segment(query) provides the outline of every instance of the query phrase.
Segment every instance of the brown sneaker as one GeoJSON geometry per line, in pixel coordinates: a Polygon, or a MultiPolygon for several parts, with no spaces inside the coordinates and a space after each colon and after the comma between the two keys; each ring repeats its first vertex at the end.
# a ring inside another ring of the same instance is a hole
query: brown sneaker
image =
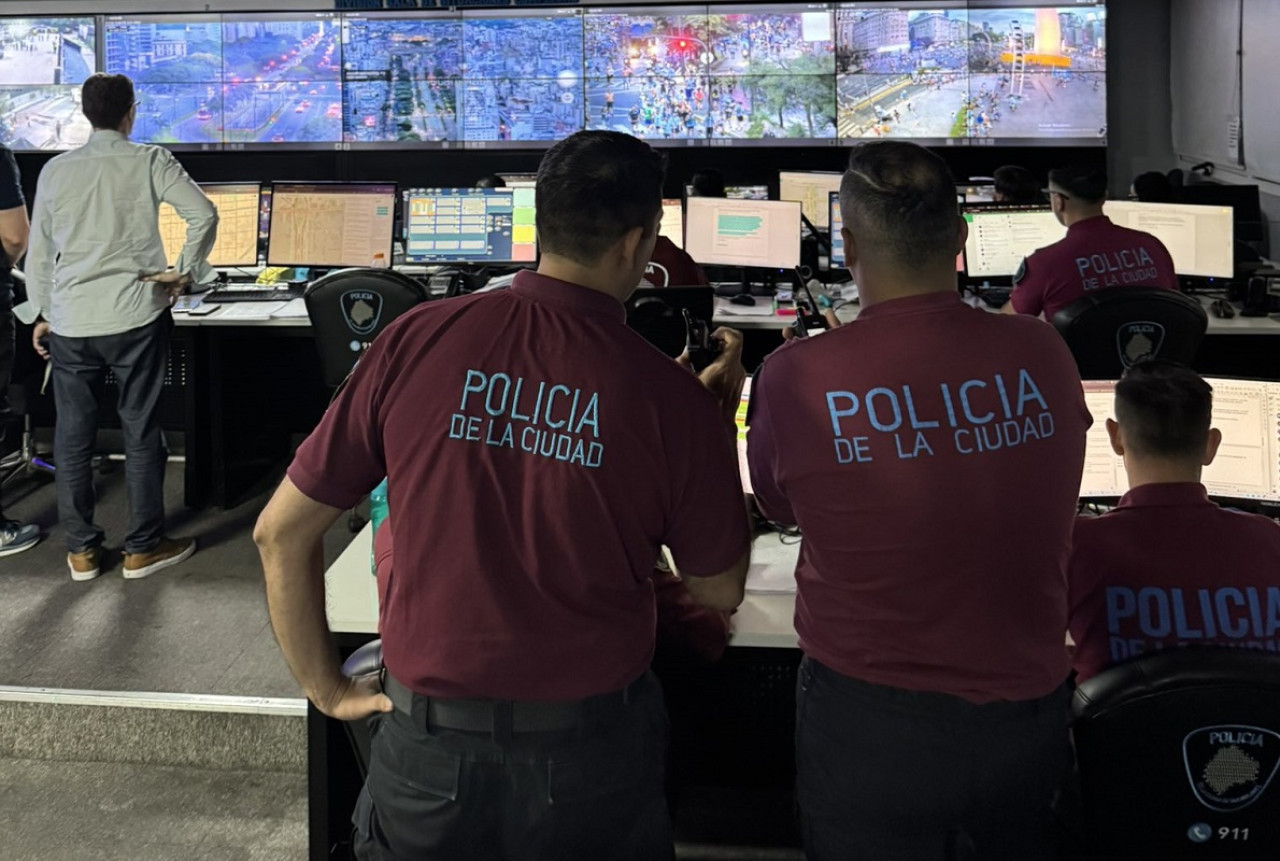
{"type": "Polygon", "coordinates": [[[67,562],[73,581],[87,581],[97,578],[101,573],[101,548],[94,547],[83,551],[67,554],[67,562]]]}
{"type": "Polygon", "coordinates": [[[123,576],[127,579],[140,579],[186,560],[195,552],[196,544],[194,539],[179,540],[164,538],[152,550],[142,553],[125,553],[123,569],[123,576]]]}

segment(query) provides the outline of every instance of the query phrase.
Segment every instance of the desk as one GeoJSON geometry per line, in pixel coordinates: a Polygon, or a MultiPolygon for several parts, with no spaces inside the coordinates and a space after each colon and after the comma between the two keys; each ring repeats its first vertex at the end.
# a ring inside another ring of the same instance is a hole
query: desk
{"type": "MultiPolygon", "coordinates": [[[[734,618],[729,651],[719,664],[695,677],[696,702],[672,711],[671,758],[683,778],[740,785],[788,787],[793,779],[794,689],[799,657],[793,624],[794,594],[748,594],[734,618]]],[[[345,856],[344,842],[351,836],[350,817],[363,781],[354,760],[346,730],[308,704],[307,723],[310,860],[319,861],[345,856]]],[[[367,525],[329,567],[325,575],[326,612],[335,643],[344,657],[377,635],[377,591],[370,564],[372,527],[367,525]]],[[[784,544],[776,533],[758,536],[753,547],[754,565],[794,569],[799,544],[784,544]]]]}

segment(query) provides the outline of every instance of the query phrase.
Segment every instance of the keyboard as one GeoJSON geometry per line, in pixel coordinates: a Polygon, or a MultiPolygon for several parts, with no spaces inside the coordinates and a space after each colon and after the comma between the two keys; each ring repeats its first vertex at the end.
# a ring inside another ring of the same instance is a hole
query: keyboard
{"type": "Polygon", "coordinates": [[[303,296],[306,286],[299,285],[282,288],[271,286],[252,286],[246,285],[216,288],[204,294],[203,301],[207,303],[258,302],[266,301],[271,302],[288,301],[303,296]]]}
{"type": "Polygon", "coordinates": [[[981,291],[980,296],[981,300],[989,307],[998,309],[1003,307],[1010,299],[1012,291],[1011,288],[987,288],[981,291]]]}

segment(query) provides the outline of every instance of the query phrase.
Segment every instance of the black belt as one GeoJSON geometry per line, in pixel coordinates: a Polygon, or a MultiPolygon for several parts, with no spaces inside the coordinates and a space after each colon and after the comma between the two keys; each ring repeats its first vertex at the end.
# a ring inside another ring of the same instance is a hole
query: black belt
{"type": "Polygon", "coordinates": [[[424,703],[427,727],[473,732],[500,733],[505,725],[511,733],[557,732],[575,730],[593,721],[602,722],[619,713],[635,700],[640,686],[648,677],[647,673],[621,690],[577,700],[540,702],[481,699],[457,699],[426,696],[413,691],[385,672],[382,683],[383,690],[397,710],[411,717],[415,715],[415,701],[421,716],[424,703]]]}

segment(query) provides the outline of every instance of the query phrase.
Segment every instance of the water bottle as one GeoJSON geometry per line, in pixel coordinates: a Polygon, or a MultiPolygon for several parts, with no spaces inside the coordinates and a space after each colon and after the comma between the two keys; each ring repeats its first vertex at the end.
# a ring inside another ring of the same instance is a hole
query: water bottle
{"type": "Polygon", "coordinates": [[[372,572],[376,577],[376,566],[373,551],[373,539],[380,525],[387,516],[388,512],[388,483],[386,478],[369,494],[370,508],[371,538],[370,563],[372,572]]]}

